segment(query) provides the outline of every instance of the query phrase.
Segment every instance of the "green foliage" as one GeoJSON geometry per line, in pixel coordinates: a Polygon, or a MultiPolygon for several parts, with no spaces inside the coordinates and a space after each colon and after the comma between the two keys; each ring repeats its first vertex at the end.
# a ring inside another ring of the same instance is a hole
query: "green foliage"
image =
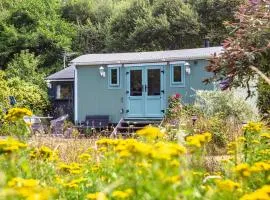
{"type": "Polygon", "coordinates": [[[49,104],[48,99],[48,95],[46,90],[40,88],[40,86],[30,82],[23,80],[18,77],[8,78],[4,72],[0,70],[0,121],[3,116],[4,112],[12,106],[9,103],[9,96],[13,96],[16,98],[17,102],[16,106],[25,107],[30,109],[33,110],[34,114],[41,114],[47,109],[49,104]]]}
{"type": "Polygon", "coordinates": [[[168,107],[166,111],[165,117],[166,121],[177,120],[181,113],[182,109],[181,99],[179,98],[181,98],[180,94],[176,94],[171,96],[168,98],[168,107]]]}
{"type": "Polygon", "coordinates": [[[185,140],[178,143],[167,140],[167,136],[158,127],[147,127],[137,133],[136,138],[114,139],[110,138],[96,139],[94,145],[93,141],[81,140],[69,140],[59,139],[55,142],[46,138],[32,139],[31,143],[21,142],[14,138],[0,139],[0,153],[1,183],[0,187],[2,199],[36,199],[40,197],[44,199],[93,199],[112,200],[121,199],[138,200],[145,199],[149,200],[156,199],[180,199],[196,200],[200,199],[219,200],[232,200],[269,199],[269,143],[270,135],[269,130],[260,123],[251,122],[238,130],[242,133],[242,137],[237,136],[228,146],[228,156],[218,157],[207,156],[205,151],[212,138],[209,132],[187,136],[185,140]],[[206,166],[211,158],[215,162],[210,164],[217,167],[214,171],[209,171],[206,166]],[[148,137],[158,135],[160,137],[148,137]],[[61,148],[58,146],[61,141],[61,148]]]}
{"type": "Polygon", "coordinates": [[[51,0],[47,1],[41,0],[33,1],[35,0],[27,0],[23,1],[15,1],[5,2],[2,8],[5,12],[5,14],[0,20],[0,65],[6,67],[6,64],[13,58],[14,54],[18,53],[22,50],[27,50],[41,56],[41,61],[40,66],[51,66],[57,62],[57,60],[61,58],[61,52],[65,49],[69,49],[71,44],[72,38],[74,31],[73,26],[60,18],[59,11],[61,4],[59,0],[51,0]]]}
{"type": "Polygon", "coordinates": [[[47,109],[49,104],[48,99],[48,95],[46,90],[42,90],[39,86],[25,81],[18,78],[12,78],[7,80],[7,82],[10,89],[10,95],[14,96],[16,98],[17,102],[17,106],[29,108],[31,110],[36,114],[40,114],[47,109]]]}
{"type": "Polygon", "coordinates": [[[202,36],[202,38],[207,38],[211,41],[211,45],[220,45],[228,35],[230,31],[227,29],[224,23],[226,21],[233,21],[234,19],[234,12],[237,11],[238,6],[244,1],[242,0],[187,0],[198,14],[200,23],[201,23],[201,28],[200,33],[202,36]]]}
{"type": "Polygon", "coordinates": [[[230,87],[238,87],[240,86],[249,88],[249,84],[259,76],[270,85],[270,79],[266,76],[269,76],[269,68],[270,52],[269,48],[270,30],[269,31],[270,21],[265,19],[270,18],[269,1],[245,1],[245,2],[238,11],[235,16],[236,23],[232,22],[225,23],[231,31],[231,35],[227,37],[223,44],[224,50],[222,54],[218,56],[214,56],[211,60],[210,64],[207,68],[208,71],[213,72],[215,76],[211,79],[220,80],[225,82],[223,89],[226,89],[230,87]]]}
{"type": "Polygon", "coordinates": [[[21,138],[25,138],[25,137],[29,136],[31,131],[30,130],[26,123],[25,123],[22,119],[15,122],[10,123],[6,123],[6,122],[1,124],[0,129],[0,135],[3,136],[12,136],[21,138]]]}
{"type": "Polygon", "coordinates": [[[134,50],[130,43],[129,37],[132,32],[134,31],[136,26],[137,20],[141,19],[145,19],[149,14],[149,10],[147,6],[148,4],[141,0],[139,1],[129,1],[131,2],[128,6],[118,10],[120,11],[116,13],[115,12],[109,22],[109,27],[110,27],[109,31],[108,40],[108,49],[112,51],[130,51],[134,50]]]}
{"type": "Polygon", "coordinates": [[[197,91],[196,94],[195,107],[196,107],[201,110],[202,114],[203,112],[206,117],[209,117],[217,115],[223,116],[223,118],[228,119],[232,118],[240,122],[247,120],[249,120],[255,117],[253,112],[249,105],[245,102],[245,100],[239,97],[237,97],[232,93],[234,92],[226,91],[227,92],[219,91],[197,91]]]}
{"type": "Polygon", "coordinates": [[[258,103],[257,103],[261,113],[266,114],[270,114],[270,85],[266,83],[262,80],[260,80],[258,86],[258,103]]]}
{"type": "Polygon", "coordinates": [[[39,57],[35,57],[35,55],[30,53],[28,52],[30,51],[21,51],[21,53],[19,54],[15,54],[14,58],[9,64],[8,62],[8,66],[6,70],[6,75],[8,79],[17,78],[19,78],[24,81],[32,83],[41,87],[43,88],[47,87],[45,85],[44,77],[45,79],[45,74],[39,71],[38,68],[40,61],[39,57]]]}

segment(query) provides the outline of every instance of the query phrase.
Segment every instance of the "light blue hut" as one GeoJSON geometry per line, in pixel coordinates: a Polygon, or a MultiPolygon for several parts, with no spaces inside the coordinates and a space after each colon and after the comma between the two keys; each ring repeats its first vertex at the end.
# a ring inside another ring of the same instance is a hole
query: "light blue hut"
{"type": "Polygon", "coordinates": [[[194,90],[213,90],[213,84],[206,85],[201,81],[212,75],[205,71],[205,67],[208,63],[208,59],[214,54],[218,54],[222,51],[222,47],[209,47],[207,48],[202,48],[178,50],[149,52],[120,53],[100,54],[89,54],[80,56],[71,61],[71,67],[75,68],[74,77],[74,118],[75,122],[84,121],[87,116],[93,116],[104,115],[109,116],[110,122],[114,123],[118,123],[120,119],[158,119],[163,117],[167,106],[167,100],[169,96],[177,93],[181,94],[184,103],[191,103],[194,99],[194,90]]]}

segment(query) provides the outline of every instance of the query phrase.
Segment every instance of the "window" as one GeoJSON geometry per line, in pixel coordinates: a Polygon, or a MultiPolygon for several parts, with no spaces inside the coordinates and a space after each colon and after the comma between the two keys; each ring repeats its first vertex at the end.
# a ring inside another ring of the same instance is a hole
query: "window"
{"type": "Polygon", "coordinates": [[[109,67],[108,70],[108,74],[109,88],[111,89],[115,89],[120,87],[120,67],[109,67]]]}
{"type": "Polygon", "coordinates": [[[171,83],[171,87],[184,87],[185,82],[184,77],[185,79],[184,68],[184,63],[179,63],[175,64],[171,64],[170,67],[170,72],[171,76],[169,77],[171,77],[170,81],[171,83]]]}
{"type": "Polygon", "coordinates": [[[56,87],[56,99],[63,100],[73,99],[72,98],[72,85],[70,84],[58,84],[56,87]]]}

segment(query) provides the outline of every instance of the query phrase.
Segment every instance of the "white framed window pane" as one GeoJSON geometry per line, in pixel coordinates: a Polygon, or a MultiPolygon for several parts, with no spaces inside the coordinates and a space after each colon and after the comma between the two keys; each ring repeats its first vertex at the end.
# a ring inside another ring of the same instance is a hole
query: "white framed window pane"
{"type": "Polygon", "coordinates": [[[111,85],[118,85],[118,77],[119,79],[118,74],[118,69],[111,69],[111,85]]]}
{"type": "Polygon", "coordinates": [[[174,66],[173,69],[173,82],[177,82],[175,83],[179,82],[182,82],[182,71],[181,66],[174,66]]]}

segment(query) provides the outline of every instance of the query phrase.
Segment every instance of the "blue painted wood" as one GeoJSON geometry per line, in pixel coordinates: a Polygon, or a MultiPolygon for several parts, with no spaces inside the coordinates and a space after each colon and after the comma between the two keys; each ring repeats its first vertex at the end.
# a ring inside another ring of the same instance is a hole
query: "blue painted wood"
{"type": "Polygon", "coordinates": [[[184,63],[182,61],[181,63],[175,64],[170,64],[170,87],[185,87],[185,80],[186,76],[184,63]],[[177,67],[180,66],[181,68],[181,82],[175,82],[174,79],[174,68],[177,67]]]}
{"type": "Polygon", "coordinates": [[[109,67],[108,70],[108,89],[120,89],[121,87],[121,79],[120,74],[121,66],[116,66],[118,67],[109,67]],[[113,69],[114,70],[116,69],[117,71],[117,83],[115,84],[112,83],[111,75],[113,74],[111,74],[113,69]]]}
{"type": "Polygon", "coordinates": [[[128,118],[141,117],[162,117],[164,113],[164,70],[164,66],[156,66],[151,66],[133,67],[133,66],[126,68],[127,81],[126,86],[127,84],[127,112],[126,117],[128,118]],[[148,95],[148,74],[150,69],[159,69],[160,71],[160,95],[152,96],[148,95]],[[141,96],[133,96],[132,97],[130,87],[131,89],[131,83],[130,79],[132,71],[136,71],[136,70],[141,72],[142,74],[142,81],[141,83],[143,87],[141,96]]]}
{"type": "MultiPolygon", "coordinates": [[[[106,77],[104,78],[99,75],[99,66],[77,66],[78,86],[78,121],[84,121],[87,115],[110,115],[110,122],[117,123],[121,118],[125,118],[129,115],[125,111],[129,109],[130,105],[128,101],[127,91],[130,86],[128,77],[126,73],[131,68],[129,67],[121,67],[119,72],[120,76],[120,88],[116,89],[108,89],[108,69],[105,65],[106,77]]],[[[182,96],[183,103],[192,103],[195,98],[193,89],[213,90],[213,84],[205,85],[202,81],[206,78],[211,76],[211,74],[205,71],[204,67],[209,63],[205,60],[189,60],[181,62],[190,62],[191,73],[189,76],[184,69],[185,77],[185,83],[184,87],[171,87],[170,72],[170,64],[164,65],[163,84],[164,93],[161,102],[162,108],[165,110],[167,106],[167,100],[169,96],[179,92],[182,96]]],[[[147,114],[150,109],[154,109],[153,102],[156,100],[149,97],[147,104],[147,114]]],[[[137,68],[141,68],[145,69],[150,66],[136,66],[134,63],[134,67],[130,67],[133,69],[137,68]]],[[[161,66],[151,66],[152,67],[163,67],[161,66]]],[[[142,117],[141,114],[138,118],[142,117]]],[[[163,112],[161,116],[163,116],[163,112]]]]}
{"type": "Polygon", "coordinates": [[[126,91],[127,99],[127,104],[126,117],[144,117],[145,112],[144,105],[145,98],[144,87],[145,82],[144,71],[143,67],[128,67],[130,68],[126,68],[127,84],[126,82],[127,88],[127,93],[126,91]],[[141,88],[141,95],[136,96],[132,95],[131,87],[133,87],[131,83],[131,74],[137,72],[141,73],[141,83],[140,81],[141,86],[137,86],[141,88]]]}

